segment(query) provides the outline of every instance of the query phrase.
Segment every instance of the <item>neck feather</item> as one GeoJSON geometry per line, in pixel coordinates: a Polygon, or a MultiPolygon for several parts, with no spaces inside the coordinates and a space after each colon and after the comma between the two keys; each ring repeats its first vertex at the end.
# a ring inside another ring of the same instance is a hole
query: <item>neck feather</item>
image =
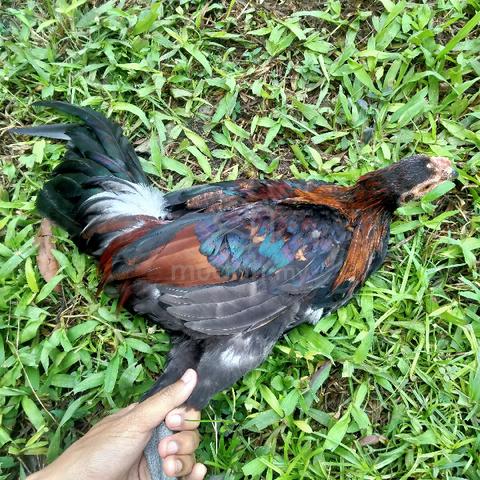
{"type": "Polygon", "coordinates": [[[366,211],[370,212],[374,211],[378,213],[385,212],[391,213],[398,207],[397,202],[392,191],[386,185],[381,182],[381,178],[376,178],[372,176],[363,176],[354,186],[348,187],[333,185],[322,185],[311,191],[296,190],[294,196],[288,200],[292,203],[303,203],[326,206],[339,211],[351,220],[358,215],[366,211]]]}
{"type": "Polygon", "coordinates": [[[383,260],[388,239],[389,227],[393,211],[396,207],[396,203],[392,201],[392,194],[382,183],[380,178],[368,174],[362,177],[353,187],[345,187],[334,185],[322,185],[311,191],[296,190],[294,195],[284,203],[321,205],[332,208],[345,216],[352,230],[353,234],[344,263],[333,285],[334,289],[344,287],[350,295],[364,282],[367,277],[383,260]]]}
{"type": "Polygon", "coordinates": [[[398,199],[390,185],[385,180],[384,176],[379,172],[371,172],[362,176],[353,187],[350,187],[350,200],[355,208],[364,209],[376,208],[381,210],[385,210],[393,212],[398,206],[398,199]]]}

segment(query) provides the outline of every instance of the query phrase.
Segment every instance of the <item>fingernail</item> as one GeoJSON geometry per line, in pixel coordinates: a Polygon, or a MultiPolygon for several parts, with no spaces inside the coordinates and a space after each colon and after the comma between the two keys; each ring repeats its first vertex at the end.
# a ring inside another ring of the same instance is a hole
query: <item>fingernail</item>
{"type": "Polygon", "coordinates": [[[194,370],[190,369],[187,369],[185,373],[183,375],[181,379],[186,384],[188,384],[194,381],[195,379],[195,374],[194,370]]]}
{"type": "Polygon", "coordinates": [[[168,443],[167,448],[167,453],[169,454],[173,454],[177,453],[178,449],[178,445],[176,442],[172,441],[168,443]]]}
{"type": "Polygon", "coordinates": [[[168,422],[170,426],[175,427],[180,426],[182,422],[182,416],[178,414],[174,414],[169,417],[169,421],[168,422]]]}
{"type": "Polygon", "coordinates": [[[177,473],[181,471],[183,467],[183,465],[181,461],[177,459],[175,462],[175,470],[177,473]]]}

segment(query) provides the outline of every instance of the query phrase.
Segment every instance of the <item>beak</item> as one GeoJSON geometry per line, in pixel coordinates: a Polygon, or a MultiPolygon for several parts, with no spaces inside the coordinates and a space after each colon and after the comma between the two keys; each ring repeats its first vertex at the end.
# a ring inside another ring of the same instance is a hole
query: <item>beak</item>
{"type": "Polygon", "coordinates": [[[450,172],[449,173],[449,179],[451,180],[455,180],[459,176],[458,172],[454,169],[452,168],[450,172]]]}
{"type": "Polygon", "coordinates": [[[443,171],[443,176],[449,180],[453,180],[458,178],[458,172],[452,167],[452,163],[449,158],[443,157],[431,157],[430,160],[431,164],[435,167],[440,171],[443,171]]]}

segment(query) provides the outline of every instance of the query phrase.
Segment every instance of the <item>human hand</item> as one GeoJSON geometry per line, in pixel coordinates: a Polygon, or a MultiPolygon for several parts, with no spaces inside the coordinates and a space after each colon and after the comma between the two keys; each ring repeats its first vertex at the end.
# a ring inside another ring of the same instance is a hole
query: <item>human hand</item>
{"type": "Polygon", "coordinates": [[[152,430],[163,421],[169,429],[180,432],[162,439],[159,445],[159,454],[163,460],[163,468],[166,475],[180,477],[185,476],[185,480],[202,480],[206,473],[205,465],[195,462],[194,452],[199,445],[199,435],[197,431],[200,417],[200,412],[179,407],[188,399],[197,381],[197,376],[194,370],[188,369],[180,380],[155,394],[141,403],[133,404],[105,418],[99,422],[81,438],[70,446],[62,455],[44,469],[29,476],[27,480],[151,480],[143,451],[152,434],[152,430]]]}

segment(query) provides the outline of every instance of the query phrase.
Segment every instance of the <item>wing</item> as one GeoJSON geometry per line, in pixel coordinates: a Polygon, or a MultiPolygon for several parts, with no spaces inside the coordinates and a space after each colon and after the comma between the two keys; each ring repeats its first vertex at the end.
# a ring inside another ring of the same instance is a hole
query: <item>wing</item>
{"type": "Polygon", "coordinates": [[[106,281],[127,282],[129,286],[130,303],[136,311],[151,315],[161,321],[167,317],[170,326],[173,318],[181,322],[184,329],[211,335],[228,334],[257,328],[277,318],[288,310],[298,308],[298,301],[314,289],[323,288],[328,292],[342,266],[351,237],[343,218],[328,209],[311,207],[295,208],[288,205],[257,202],[236,207],[228,211],[186,214],[177,220],[151,228],[144,234],[101,259],[106,281]]]}

